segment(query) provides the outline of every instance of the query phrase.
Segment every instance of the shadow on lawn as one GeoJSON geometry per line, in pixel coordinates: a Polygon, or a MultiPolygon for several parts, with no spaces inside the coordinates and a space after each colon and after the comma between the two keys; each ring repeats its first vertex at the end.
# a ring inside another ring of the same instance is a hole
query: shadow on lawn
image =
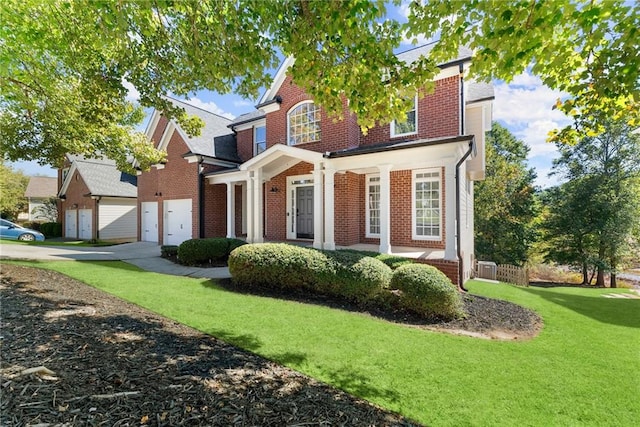
{"type": "Polygon", "coordinates": [[[584,316],[591,318],[600,322],[609,324],[636,328],[640,328],[640,300],[635,299],[603,298],[600,293],[595,293],[591,296],[578,295],[568,294],[563,292],[564,288],[542,289],[531,287],[521,289],[540,297],[548,301],[564,307],[584,316]]]}
{"type": "MultiPolygon", "coordinates": [[[[359,420],[372,425],[382,425],[391,417],[396,425],[410,425],[405,420],[352,398],[346,394],[211,337],[206,336],[96,290],[79,288],[72,298],[51,290],[57,287],[69,289],[79,284],[45,272],[34,279],[24,279],[16,273],[6,279],[3,273],[1,290],[2,296],[3,342],[0,352],[3,363],[3,403],[0,408],[0,418],[24,425],[34,423],[107,424],[137,425],[146,419],[158,425],[232,425],[241,420],[248,425],[314,424],[319,423],[352,425],[359,420]],[[52,371],[55,378],[44,381],[34,375],[18,375],[24,368],[43,365],[52,371]]],[[[219,331],[220,338],[234,340],[255,348],[262,344],[255,336],[237,336],[219,331]]],[[[305,355],[287,352],[277,358],[302,361],[305,355]]],[[[368,391],[337,381],[337,385],[369,395],[368,391]]],[[[350,377],[345,370],[337,379],[350,377]]]]}

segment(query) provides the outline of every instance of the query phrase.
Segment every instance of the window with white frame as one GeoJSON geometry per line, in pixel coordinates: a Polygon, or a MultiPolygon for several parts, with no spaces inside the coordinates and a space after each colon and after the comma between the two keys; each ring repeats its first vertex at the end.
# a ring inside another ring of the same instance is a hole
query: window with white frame
{"type": "Polygon", "coordinates": [[[441,212],[441,185],[440,172],[435,170],[429,171],[414,171],[413,178],[413,238],[416,240],[439,240],[441,235],[441,225],[442,219],[441,212]]]}
{"type": "Polygon", "coordinates": [[[262,125],[263,126],[258,126],[254,127],[254,155],[257,155],[265,151],[266,147],[266,126],[262,125]]]}
{"type": "Polygon", "coordinates": [[[367,175],[366,178],[366,222],[367,226],[366,231],[366,237],[379,237],[380,233],[380,200],[381,196],[380,187],[380,177],[375,175],[367,175]]]}
{"type": "Polygon", "coordinates": [[[394,121],[391,124],[391,136],[395,137],[413,134],[417,133],[417,96],[413,98],[413,108],[407,112],[406,116],[406,120],[402,122],[394,121]]]}
{"type": "Polygon", "coordinates": [[[296,106],[290,110],[287,117],[288,123],[288,145],[295,145],[318,141],[320,140],[320,129],[321,119],[320,108],[316,106],[313,102],[305,102],[296,106]]]}

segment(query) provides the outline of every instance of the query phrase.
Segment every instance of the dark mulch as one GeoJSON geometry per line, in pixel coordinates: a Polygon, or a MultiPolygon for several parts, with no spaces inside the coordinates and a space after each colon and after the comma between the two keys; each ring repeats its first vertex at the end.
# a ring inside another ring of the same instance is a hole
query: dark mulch
{"type": "MultiPolygon", "coordinates": [[[[2,265],[0,286],[2,329],[0,335],[0,426],[104,425],[113,426],[154,425],[261,426],[332,425],[359,426],[418,425],[411,421],[262,358],[153,313],[55,272],[11,265],[2,265]],[[32,374],[24,370],[45,367],[32,374]]],[[[512,339],[533,337],[540,330],[541,320],[536,314],[514,304],[466,294],[463,301],[468,315],[465,319],[446,322],[435,319],[421,319],[409,313],[370,308],[369,314],[411,326],[492,338],[512,339]]],[[[362,307],[351,306],[340,301],[305,295],[286,295],[286,297],[348,310],[362,311],[362,307]]],[[[224,286],[234,288],[229,281],[224,286]]]]}
{"type": "Polygon", "coordinates": [[[55,272],[3,264],[0,279],[2,329],[0,333],[0,425],[9,427],[26,426],[242,426],[312,426],[329,425],[352,426],[409,426],[418,424],[298,373],[155,314],[55,272]]]}

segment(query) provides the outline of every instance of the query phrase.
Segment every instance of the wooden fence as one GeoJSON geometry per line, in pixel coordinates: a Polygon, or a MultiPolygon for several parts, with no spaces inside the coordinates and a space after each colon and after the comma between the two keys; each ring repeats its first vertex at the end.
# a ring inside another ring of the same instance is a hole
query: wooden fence
{"type": "Polygon", "coordinates": [[[525,267],[521,267],[510,265],[497,265],[497,280],[503,282],[512,283],[518,285],[525,286],[529,286],[529,278],[528,269],[525,267]]]}

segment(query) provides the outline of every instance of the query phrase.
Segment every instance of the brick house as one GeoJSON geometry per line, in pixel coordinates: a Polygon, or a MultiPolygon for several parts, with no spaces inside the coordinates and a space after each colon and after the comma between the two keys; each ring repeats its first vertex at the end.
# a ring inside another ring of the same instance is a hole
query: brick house
{"type": "Polygon", "coordinates": [[[188,239],[225,234],[224,226],[210,219],[214,214],[214,205],[221,196],[224,200],[224,193],[220,194],[220,189],[213,186],[205,185],[204,174],[215,170],[234,168],[241,163],[237,155],[234,135],[228,126],[231,120],[181,101],[169,98],[175,105],[185,109],[187,114],[198,117],[203,120],[204,126],[199,136],[189,137],[174,120],[169,120],[159,111],[153,112],[146,130],[147,136],[156,148],[167,151],[166,163],[155,165],[148,171],[138,173],[138,182],[139,240],[155,242],[168,245],[176,245],[188,239]]]}
{"type": "Polygon", "coordinates": [[[58,172],[58,180],[59,216],[62,223],[64,237],[74,239],[91,240],[136,241],[137,221],[137,199],[136,177],[118,170],[114,161],[107,159],[89,159],[79,156],[68,155],[62,168],[58,172]]]}
{"type": "MultiPolygon", "coordinates": [[[[316,248],[331,249],[349,247],[410,256],[440,268],[456,283],[462,283],[471,276],[474,258],[473,221],[473,181],[484,179],[485,159],[484,153],[485,133],[491,128],[493,88],[464,78],[471,59],[471,51],[462,48],[456,58],[440,67],[434,92],[420,99],[416,96],[413,110],[408,113],[406,122],[378,126],[363,135],[353,114],[338,123],[329,118],[301,88],[292,83],[287,71],[293,60],[287,59],[277,73],[271,86],[262,97],[256,111],[239,117],[229,124],[236,136],[237,153],[242,163],[233,168],[206,173],[208,192],[214,199],[207,211],[207,218],[213,222],[213,235],[221,235],[220,229],[225,229],[228,237],[244,236],[248,242],[281,241],[304,241],[316,248]]],[[[400,54],[401,59],[411,62],[431,47],[425,46],[400,54]]]]}
{"type": "Polygon", "coordinates": [[[56,197],[57,194],[58,184],[57,178],[53,177],[37,176],[31,176],[24,195],[28,202],[27,220],[32,221],[50,221],[55,218],[49,218],[43,215],[44,209],[49,200],[56,197]]]}

